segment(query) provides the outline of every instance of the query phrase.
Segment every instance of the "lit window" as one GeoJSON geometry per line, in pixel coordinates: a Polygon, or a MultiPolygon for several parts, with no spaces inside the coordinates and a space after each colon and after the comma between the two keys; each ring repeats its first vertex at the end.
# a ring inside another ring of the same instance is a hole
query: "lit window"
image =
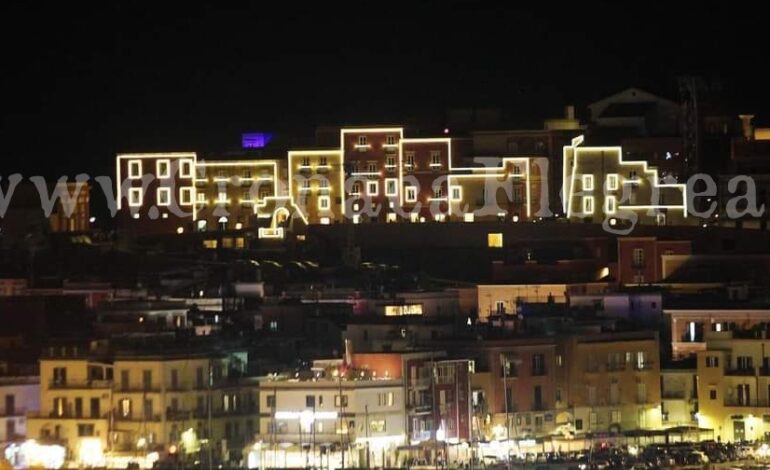
{"type": "Polygon", "coordinates": [[[587,196],[583,197],[583,213],[586,214],[593,214],[594,208],[594,200],[593,196],[587,196]]]}
{"type": "Polygon", "coordinates": [[[300,166],[300,168],[308,168],[310,165],[310,158],[308,157],[303,157],[300,166]]]}
{"type": "Polygon", "coordinates": [[[156,163],[156,171],[158,178],[170,178],[170,165],[169,160],[165,159],[163,160],[158,160],[156,163]]]}
{"type": "Polygon", "coordinates": [[[206,196],[205,192],[197,192],[196,197],[198,202],[206,202],[206,196]]]}
{"type": "Polygon", "coordinates": [[[376,163],[372,162],[371,162],[367,164],[367,172],[372,174],[377,173],[377,168],[376,163]]]}
{"type": "Polygon", "coordinates": [[[330,197],[328,196],[319,196],[318,201],[318,206],[319,210],[329,210],[330,206],[330,197]]]}
{"type": "Polygon", "coordinates": [[[503,248],[503,233],[488,233],[488,247],[493,248],[503,248]]]}
{"type": "Polygon", "coordinates": [[[606,185],[608,190],[617,190],[618,188],[618,175],[616,174],[608,174],[607,177],[607,181],[606,185]]]}
{"type": "Polygon", "coordinates": [[[582,189],[585,191],[593,191],[594,187],[594,182],[593,175],[589,174],[582,176],[582,189]]]}
{"type": "Polygon", "coordinates": [[[171,188],[161,187],[157,189],[157,204],[160,206],[166,206],[170,205],[170,200],[171,188]]]}
{"type": "Polygon", "coordinates": [[[357,196],[361,194],[361,183],[357,182],[354,182],[351,189],[351,194],[357,196]]]}
{"type": "Polygon", "coordinates": [[[441,166],[441,156],[440,151],[432,151],[430,152],[431,160],[430,166],[433,168],[437,168],[441,166]]]}
{"type": "Polygon", "coordinates": [[[462,187],[460,186],[452,186],[451,189],[451,200],[457,202],[457,201],[461,201],[462,197],[462,187]]]}
{"type": "Polygon", "coordinates": [[[217,202],[224,203],[228,201],[227,194],[227,192],[226,191],[220,190],[218,193],[218,197],[217,202]]]}
{"type": "Polygon", "coordinates": [[[472,213],[465,213],[464,216],[464,222],[465,222],[469,223],[474,222],[474,214],[472,213]]]}
{"type": "Polygon", "coordinates": [[[616,211],[616,200],[615,196],[606,196],[605,201],[605,212],[608,214],[614,214],[616,211]]]}
{"type": "Polygon", "coordinates": [[[319,189],[322,190],[328,190],[329,188],[329,180],[323,177],[319,181],[319,189]]]}
{"type": "Polygon", "coordinates": [[[179,197],[181,205],[191,205],[193,200],[193,188],[188,187],[180,188],[180,197],[179,197]]]}
{"type": "Polygon", "coordinates": [[[409,169],[413,168],[414,166],[415,152],[413,151],[409,151],[405,152],[405,167],[409,169]]]}
{"type": "Polygon", "coordinates": [[[644,248],[634,248],[632,254],[632,259],[633,267],[639,268],[644,267],[645,256],[644,255],[644,248]]]}
{"type": "Polygon", "coordinates": [[[192,178],[193,176],[192,164],[192,160],[186,159],[180,161],[180,177],[185,178],[192,178]]]}
{"type": "Polygon", "coordinates": [[[396,162],[395,157],[391,156],[388,156],[386,160],[386,167],[389,169],[395,168],[396,166],[396,162]]]}
{"type": "Polygon", "coordinates": [[[387,135],[386,140],[386,145],[391,146],[396,145],[396,136],[394,135],[387,135]]]}
{"type": "Polygon", "coordinates": [[[368,144],[368,140],[367,136],[363,135],[359,136],[358,137],[358,145],[361,146],[367,146],[368,144]]]}
{"type": "Polygon", "coordinates": [[[396,196],[397,194],[397,179],[395,178],[387,178],[385,181],[385,192],[386,196],[396,196]]]}
{"type": "Polygon", "coordinates": [[[328,166],[328,162],[327,157],[319,157],[319,167],[326,167],[328,166]]]}
{"type": "Polygon", "coordinates": [[[129,206],[136,207],[142,205],[142,188],[129,188],[129,206]]]}
{"type": "Polygon", "coordinates": [[[417,188],[414,186],[407,186],[405,189],[405,198],[406,202],[416,202],[417,198],[417,188]]]}
{"type": "Polygon", "coordinates": [[[131,160],[128,162],[129,176],[130,179],[140,179],[142,172],[142,164],[141,160],[131,160]]]}
{"type": "Polygon", "coordinates": [[[521,167],[517,164],[513,166],[513,175],[521,175],[521,167]]]}
{"type": "Polygon", "coordinates": [[[368,181],[367,184],[367,194],[370,196],[377,196],[378,194],[378,182],[376,181],[368,181]]]}

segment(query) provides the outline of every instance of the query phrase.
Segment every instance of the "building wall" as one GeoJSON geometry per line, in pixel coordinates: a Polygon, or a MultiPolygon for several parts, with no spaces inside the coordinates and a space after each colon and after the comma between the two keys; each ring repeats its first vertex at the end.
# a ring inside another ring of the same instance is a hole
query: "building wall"
{"type": "Polygon", "coordinates": [[[343,205],[343,197],[345,191],[343,178],[345,174],[344,162],[341,151],[336,150],[306,150],[302,151],[288,151],[288,164],[290,180],[289,188],[291,197],[295,204],[311,224],[330,223],[342,223],[345,209],[343,205]],[[328,198],[329,206],[325,209],[321,204],[320,198],[328,198]]]}
{"type": "Polygon", "coordinates": [[[663,369],[661,373],[661,400],[662,422],[663,426],[697,426],[698,422],[695,414],[698,410],[698,399],[696,381],[696,371],[692,369],[683,370],[675,369],[663,369]]]}
{"type": "Polygon", "coordinates": [[[247,160],[243,161],[201,161],[196,164],[196,202],[197,213],[196,230],[207,230],[249,228],[257,225],[255,206],[264,205],[266,199],[277,195],[278,173],[279,162],[275,160],[247,160]]]}
{"type": "Polygon", "coordinates": [[[617,267],[619,284],[639,284],[659,282],[663,279],[662,256],[691,254],[691,243],[687,241],[663,241],[653,237],[620,237],[618,241],[618,260],[617,267]],[[641,260],[637,254],[638,250],[641,250],[641,260]]]}
{"type": "Polygon", "coordinates": [[[343,156],[346,170],[350,177],[361,183],[361,195],[365,194],[367,198],[357,197],[351,191],[352,185],[346,189],[344,196],[346,200],[351,199],[351,218],[358,216],[361,221],[372,220],[383,222],[388,220],[388,213],[393,212],[390,208],[390,201],[397,207],[401,202],[401,195],[389,196],[385,194],[386,178],[397,178],[397,187],[401,187],[401,178],[399,174],[399,166],[402,156],[400,152],[400,141],[403,137],[403,128],[369,128],[367,129],[342,129],[340,133],[340,146],[343,156]],[[376,195],[369,194],[368,187],[370,182],[376,185],[377,190],[376,195]],[[371,211],[377,211],[376,215],[368,215],[367,205],[371,205],[371,211]],[[361,138],[366,138],[366,144],[359,144],[361,138]],[[389,163],[389,158],[396,163],[395,168],[389,163]]]}
{"type": "Polygon", "coordinates": [[[116,181],[117,205],[119,212],[119,218],[125,229],[141,235],[175,233],[180,227],[184,230],[191,231],[195,217],[195,167],[198,156],[194,153],[171,153],[118,154],[116,164],[116,181]],[[129,200],[132,189],[141,189],[140,199],[133,201],[129,200]],[[160,192],[169,189],[169,202],[159,200],[160,192]],[[159,174],[160,165],[168,164],[167,176],[159,174]],[[132,173],[129,168],[139,164],[139,173],[132,173]],[[182,191],[189,195],[190,199],[182,200],[182,191]],[[143,176],[149,180],[146,185],[142,183],[143,176]]]}
{"type": "Polygon", "coordinates": [[[40,408],[40,386],[38,377],[0,377],[0,414],[0,442],[9,441],[21,437],[27,437],[27,422],[26,417],[27,413],[37,413],[40,408]]]}
{"type": "Polygon", "coordinates": [[[624,161],[621,147],[580,147],[577,140],[574,146],[565,147],[564,169],[566,197],[564,201],[569,219],[576,222],[609,223],[613,218],[618,228],[626,227],[634,218],[639,223],[650,225],[682,224],[686,222],[686,203],[684,195],[685,190],[683,184],[661,183],[656,169],[648,168],[645,161],[624,161]],[[614,201],[611,205],[608,200],[614,201]]]}
{"type": "Polygon", "coordinates": [[[504,285],[477,285],[477,300],[479,320],[484,321],[491,315],[498,313],[498,303],[502,301],[503,312],[499,313],[515,314],[517,310],[517,301],[523,303],[547,303],[551,298],[553,303],[562,304],[567,303],[567,294],[568,286],[563,284],[504,285]]]}
{"type": "Polygon", "coordinates": [[[568,341],[565,354],[568,359],[567,399],[574,411],[575,427],[578,433],[615,430],[654,429],[661,426],[660,404],[660,367],[658,338],[649,333],[627,334],[602,334],[590,337],[573,337],[568,341]]]}

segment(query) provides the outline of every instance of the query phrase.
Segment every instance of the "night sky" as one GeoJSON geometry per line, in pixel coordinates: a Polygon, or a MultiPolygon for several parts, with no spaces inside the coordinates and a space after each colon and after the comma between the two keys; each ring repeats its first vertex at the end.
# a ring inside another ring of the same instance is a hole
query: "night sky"
{"type": "Polygon", "coordinates": [[[53,9],[35,3],[11,6],[3,2],[0,15],[2,46],[0,121],[0,176],[12,173],[55,175],[78,173],[112,174],[116,151],[227,149],[237,145],[242,130],[270,130],[311,140],[316,124],[395,123],[411,118],[442,124],[445,108],[456,106],[493,106],[502,108],[511,126],[533,126],[544,117],[560,115],[565,104],[576,104],[580,113],[588,102],[630,86],[639,86],[677,99],[676,76],[697,73],[728,88],[732,108],[762,114],[770,102],[763,44],[767,44],[764,19],[756,4],[698,2],[674,8],[659,1],[634,4],[618,2],[566,8],[553,1],[531,10],[516,2],[505,8],[479,2],[432,2],[419,6],[396,2],[350,3],[349,9],[333,10],[334,2],[297,2],[293,8],[270,7],[266,2],[251,2],[249,7],[142,6],[135,2],[104,6],[89,2],[75,9],[70,1],[53,9]]]}

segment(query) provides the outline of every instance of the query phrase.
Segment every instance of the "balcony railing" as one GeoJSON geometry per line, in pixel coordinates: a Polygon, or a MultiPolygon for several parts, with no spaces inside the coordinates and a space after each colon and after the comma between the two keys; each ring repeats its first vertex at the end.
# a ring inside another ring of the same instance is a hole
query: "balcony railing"
{"type": "Polygon", "coordinates": [[[138,385],[130,384],[126,386],[119,385],[114,391],[120,392],[129,393],[160,393],[160,386],[155,384],[146,385],[138,385]]]}
{"type": "Polygon", "coordinates": [[[768,399],[748,399],[748,400],[732,397],[724,399],[724,406],[739,407],[768,407],[768,399]]]}
{"type": "Polygon", "coordinates": [[[49,389],[108,389],[112,387],[112,380],[71,380],[65,381],[51,380],[49,383],[49,389]]]}
{"type": "Polygon", "coordinates": [[[89,420],[105,419],[109,418],[109,413],[102,413],[97,416],[93,416],[87,413],[77,413],[70,411],[63,413],[59,413],[52,411],[48,413],[40,412],[32,412],[27,414],[27,417],[31,419],[38,418],[43,418],[66,419],[89,420]]]}
{"type": "Polygon", "coordinates": [[[116,421],[131,422],[160,422],[163,415],[157,414],[132,414],[124,417],[121,413],[116,413],[115,418],[116,421]]]}
{"type": "Polygon", "coordinates": [[[731,368],[725,370],[725,375],[730,376],[751,376],[755,375],[755,367],[742,367],[740,368],[731,368]]]}

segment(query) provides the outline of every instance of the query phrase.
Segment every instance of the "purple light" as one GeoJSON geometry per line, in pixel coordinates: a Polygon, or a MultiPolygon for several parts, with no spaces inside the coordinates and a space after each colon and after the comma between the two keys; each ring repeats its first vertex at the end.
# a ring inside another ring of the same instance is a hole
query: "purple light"
{"type": "Polygon", "coordinates": [[[263,148],[269,143],[272,138],[272,134],[268,133],[256,132],[258,133],[246,133],[242,134],[242,148],[248,149],[249,148],[255,149],[256,148],[263,148]]]}

